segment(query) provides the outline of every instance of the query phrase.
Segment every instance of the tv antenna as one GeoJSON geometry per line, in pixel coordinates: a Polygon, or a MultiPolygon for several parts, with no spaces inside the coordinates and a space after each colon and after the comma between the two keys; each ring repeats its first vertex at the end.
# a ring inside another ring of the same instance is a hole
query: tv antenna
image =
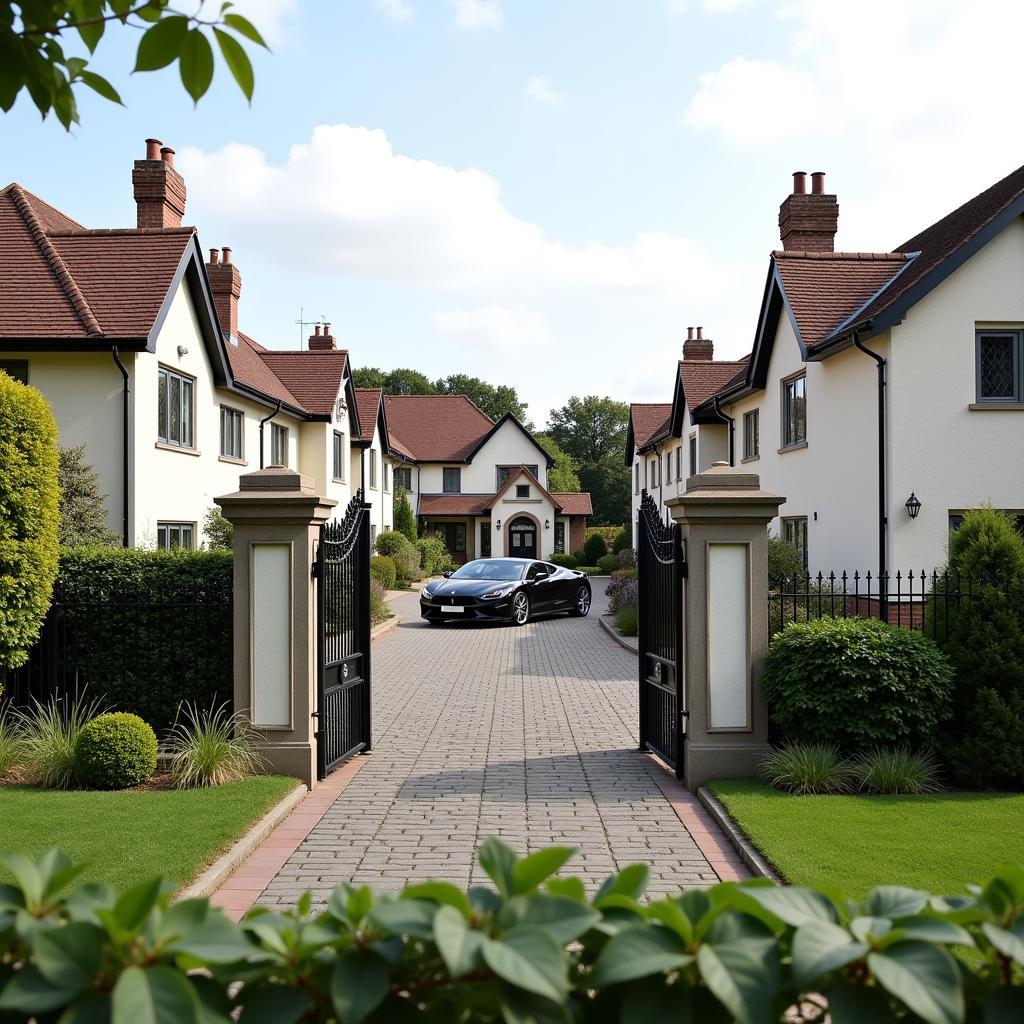
{"type": "Polygon", "coordinates": [[[304,307],[300,306],[300,316],[295,322],[299,329],[299,349],[303,350],[303,342],[306,336],[306,328],[312,326],[316,326],[329,322],[326,317],[322,315],[320,319],[316,321],[304,321],[304,307]]]}

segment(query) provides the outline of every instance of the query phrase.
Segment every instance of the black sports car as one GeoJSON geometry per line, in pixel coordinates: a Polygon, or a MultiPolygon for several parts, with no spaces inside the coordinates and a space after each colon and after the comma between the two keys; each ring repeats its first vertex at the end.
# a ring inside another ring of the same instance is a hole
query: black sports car
{"type": "Polygon", "coordinates": [[[587,574],[544,562],[518,558],[483,558],[468,562],[453,573],[425,585],[420,592],[421,615],[432,625],[455,621],[485,621],[504,620],[519,626],[524,625],[534,616],[563,611],[576,616],[585,616],[590,609],[592,594],[587,574]]]}

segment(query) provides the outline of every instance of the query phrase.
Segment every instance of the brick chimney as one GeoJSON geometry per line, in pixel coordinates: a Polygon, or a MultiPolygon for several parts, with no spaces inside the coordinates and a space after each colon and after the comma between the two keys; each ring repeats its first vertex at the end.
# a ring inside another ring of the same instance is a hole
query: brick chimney
{"type": "Polygon", "coordinates": [[[313,351],[336,350],[336,339],[330,332],[331,323],[324,323],[322,331],[320,325],[316,325],[314,334],[309,336],[308,341],[308,350],[313,351]]]}
{"type": "Polygon", "coordinates": [[[713,360],[713,340],[704,338],[702,326],[687,328],[687,336],[683,346],[683,361],[704,360],[708,361],[713,360]]]}
{"type": "Polygon", "coordinates": [[[793,193],[785,199],[780,208],[779,225],[783,248],[788,251],[833,252],[838,220],[838,203],[836,194],[825,194],[825,173],[820,171],[812,173],[812,194],[806,194],[806,171],[793,173],[793,193]]]}
{"type": "Polygon", "coordinates": [[[146,139],[146,159],[134,161],[132,176],[134,196],[137,207],[137,228],[169,228],[181,226],[186,204],[186,188],[184,179],[173,167],[174,150],[169,147],[162,147],[158,139],[146,139]]]}
{"type": "Polygon", "coordinates": [[[231,257],[232,250],[225,246],[221,251],[210,249],[210,259],[206,267],[218,319],[225,338],[232,344],[238,344],[238,306],[241,290],[241,276],[231,257]]]}

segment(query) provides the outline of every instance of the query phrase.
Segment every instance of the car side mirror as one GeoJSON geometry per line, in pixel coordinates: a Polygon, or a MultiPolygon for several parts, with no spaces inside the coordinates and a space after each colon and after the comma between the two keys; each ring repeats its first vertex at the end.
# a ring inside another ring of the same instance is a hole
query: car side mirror
{"type": "Polygon", "coordinates": [[[545,580],[549,578],[550,574],[545,572],[541,572],[536,575],[533,582],[540,582],[545,580]]]}
{"type": "Polygon", "coordinates": [[[453,573],[453,571],[449,570],[447,570],[443,572],[443,578],[447,579],[452,577],[453,573]]]}

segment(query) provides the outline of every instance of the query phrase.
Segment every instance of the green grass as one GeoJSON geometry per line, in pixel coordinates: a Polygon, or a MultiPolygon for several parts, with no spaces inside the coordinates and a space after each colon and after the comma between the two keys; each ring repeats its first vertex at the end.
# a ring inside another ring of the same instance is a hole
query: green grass
{"type": "Polygon", "coordinates": [[[36,856],[55,846],[63,849],[74,861],[89,864],[80,881],[105,881],[119,889],[159,875],[178,888],[188,883],[272,806],[297,784],[295,779],[262,775],[210,789],[125,792],[57,791],[21,786],[0,786],[0,849],[36,856]]]}
{"type": "Polygon", "coordinates": [[[711,789],[759,849],[791,883],[812,886],[834,885],[856,899],[878,884],[898,884],[945,894],[962,893],[969,882],[985,882],[998,866],[1024,863],[1024,794],[946,793],[917,796],[792,796],[747,779],[710,782],[711,789]]]}

